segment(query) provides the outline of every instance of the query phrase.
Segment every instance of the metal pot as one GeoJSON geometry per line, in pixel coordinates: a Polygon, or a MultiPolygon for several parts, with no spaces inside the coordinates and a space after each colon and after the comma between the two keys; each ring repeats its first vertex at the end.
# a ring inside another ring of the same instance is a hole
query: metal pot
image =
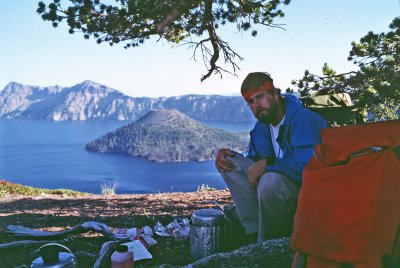
{"type": "Polygon", "coordinates": [[[30,268],[44,267],[49,268],[77,268],[77,262],[76,258],[71,251],[65,246],[60,244],[54,243],[49,243],[39,248],[36,252],[41,256],[33,261],[30,268]]]}
{"type": "Polygon", "coordinates": [[[202,209],[195,211],[192,215],[190,230],[190,249],[192,257],[196,259],[199,259],[216,253],[222,251],[223,247],[224,225],[224,213],[217,209],[202,209]]]}

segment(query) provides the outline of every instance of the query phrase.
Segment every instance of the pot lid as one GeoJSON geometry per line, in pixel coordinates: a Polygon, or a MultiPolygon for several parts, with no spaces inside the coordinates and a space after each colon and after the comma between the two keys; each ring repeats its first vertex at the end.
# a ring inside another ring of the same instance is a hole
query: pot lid
{"type": "Polygon", "coordinates": [[[35,267],[34,268],[38,267],[55,268],[74,267],[75,267],[76,261],[75,257],[72,254],[64,252],[60,252],[58,256],[58,260],[56,262],[52,263],[45,263],[42,257],[40,257],[36,259],[32,262],[31,267],[35,267]]]}
{"type": "Polygon", "coordinates": [[[45,267],[49,268],[76,267],[76,258],[68,248],[63,245],[55,243],[52,243],[44,245],[37,250],[41,257],[37,258],[32,262],[31,267],[45,267]]]}
{"type": "Polygon", "coordinates": [[[224,214],[221,210],[215,209],[211,209],[207,208],[209,209],[200,209],[195,211],[192,215],[192,225],[197,226],[216,226],[222,224],[224,219],[224,214]]]}

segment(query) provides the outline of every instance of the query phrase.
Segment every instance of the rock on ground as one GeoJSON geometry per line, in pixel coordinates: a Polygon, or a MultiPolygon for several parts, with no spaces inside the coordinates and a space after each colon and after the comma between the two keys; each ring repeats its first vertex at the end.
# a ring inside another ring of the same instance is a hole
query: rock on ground
{"type": "MultiPolygon", "coordinates": [[[[182,268],[195,268],[224,267],[224,268],[231,267],[244,267],[283,268],[290,268],[293,260],[294,253],[290,248],[290,238],[281,238],[279,239],[268,240],[261,242],[245,246],[233,251],[215,254],[204,258],[185,266],[180,266],[182,268]]],[[[177,268],[178,266],[173,266],[166,264],[160,266],[160,268],[177,268]]]]}

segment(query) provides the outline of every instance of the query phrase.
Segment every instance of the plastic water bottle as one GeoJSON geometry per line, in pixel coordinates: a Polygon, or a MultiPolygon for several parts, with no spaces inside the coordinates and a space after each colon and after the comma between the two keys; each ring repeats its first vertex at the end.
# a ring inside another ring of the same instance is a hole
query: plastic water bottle
{"type": "Polygon", "coordinates": [[[114,268],[130,268],[134,267],[133,256],[133,252],[128,251],[128,247],[125,245],[119,245],[117,249],[111,256],[111,267],[114,268]]]}

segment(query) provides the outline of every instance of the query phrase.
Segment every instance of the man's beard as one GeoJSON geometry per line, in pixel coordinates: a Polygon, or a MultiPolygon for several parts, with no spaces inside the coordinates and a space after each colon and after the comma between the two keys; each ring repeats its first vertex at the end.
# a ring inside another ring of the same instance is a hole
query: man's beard
{"type": "Polygon", "coordinates": [[[259,121],[266,124],[271,124],[274,117],[273,117],[269,111],[267,111],[261,114],[259,112],[256,116],[256,117],[258,120],[259,121]]]}
{"type": "Polygon", "coordinates": [[[266,110],[267,109],[262,108],[255,113],[256,118],[261,122],[267,124],[272,124],[275,120],[277,116],[278,112],[278,106],[276,105],[272,105],[270,109],[266,110]]]}

